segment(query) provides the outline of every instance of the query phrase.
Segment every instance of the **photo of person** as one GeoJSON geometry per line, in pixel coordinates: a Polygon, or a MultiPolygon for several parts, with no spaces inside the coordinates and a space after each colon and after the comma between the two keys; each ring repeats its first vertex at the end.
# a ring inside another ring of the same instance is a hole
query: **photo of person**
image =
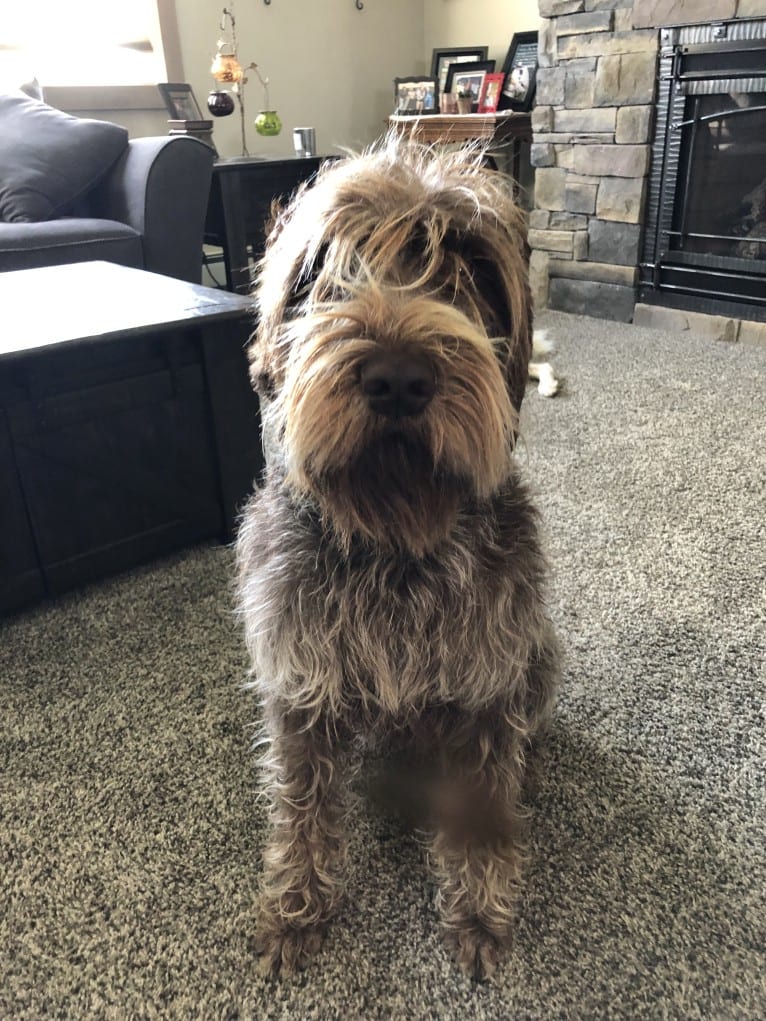
{"type": "Polygon", "coordinates": [[[452,92],[459,95],[470,96],[473,103],[478,103],[479,97],[484,80],[485,72],[473,72],[464,74],[458,73],[453,74],[452,88],[452,92]]]}
{"type": "Polygon", "coordinates": [[[454,56],[445,56],[439,62],[438,72],[439,78],[439,91],[443,93],[446,89],[446,85],[450,64],[469,62],[475,62],[477,58],[472,52],[467,54],[454,56]]]}
{"type": "Polygon", "coordinates": [[[528,66],[520,65],[513,67],[506,77],[503,93],[510,99],[519,101],[523,101],[527,94],[531,85],[533,69],[528,66]]]}
{"type": "Polygon", "coordinates": [[[504,78],[504,76],[501,72],[486,75],[483,87],[479,99],[478,113],[492,113],[497,110],[504,78]]]}
{"type": "Polygon", "coordinates": [[[499,110],[530,111],[534,100],[538,59],[538,33],[534,31],[514,33],[502,68],[505,78],[498,105],[499,110]]]}
{"type": "Polygon", "coordinates": [[[197,121],[202,119],[202,114],[191,87],[186,83],[159,83],[158,87],[170,117],[175,120],[197,121]]]}
{"type": "Polygon", "coordinates": [[[190,93],[177,94],[173,97],[177,115],[177,119],[184,120],[196,120],[200,119],[201,115],[190,93]]]}
{"type": "Polygon", "coordinates": [[[395,114],[416,116],[435,112],[436,104],[436,81],[429,78],[396,78],[395,83],[395,114]]]}
{"type": "Polygon", "coordinates": [[[458,99],[470,98],[472,106],[472,113],[476,111],[486,75],[494,72],[495,60],[486,60],[451,64],[449,69],[446,86],[446,91],[458,99]]]}
{"type": "Polygon", "coordinates": [[[496,105],[499,92],[499,82],[493,81],[488,83],[487,88],[485,91],[484,98],[486,105],[491,108],[494,105],[496,105]]]}

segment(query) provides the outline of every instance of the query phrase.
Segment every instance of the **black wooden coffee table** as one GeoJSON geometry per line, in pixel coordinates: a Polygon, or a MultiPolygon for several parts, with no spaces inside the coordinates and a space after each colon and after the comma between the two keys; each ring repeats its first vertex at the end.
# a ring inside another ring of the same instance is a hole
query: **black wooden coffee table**
{"type": "Polygon", "coordinates": [[[0,273],[0,611],[108,574],[206,537],[230,538],[238,511],[262,465],[257,401],[248,383],[244,345],[252,327],[248,300],[240,296],[101,261],[65,266],[0,273]]]}

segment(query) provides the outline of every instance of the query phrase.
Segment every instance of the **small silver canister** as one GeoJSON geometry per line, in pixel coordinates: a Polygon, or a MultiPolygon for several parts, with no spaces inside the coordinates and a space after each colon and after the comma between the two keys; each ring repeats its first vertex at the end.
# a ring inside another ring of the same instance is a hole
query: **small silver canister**
{"type": "Polygon", "coordinates": [[[293,130],[293,140],[296,156],[301,157],[308,157],[316,155],[316,135],[314,127],[295,127],[293,130]]]}

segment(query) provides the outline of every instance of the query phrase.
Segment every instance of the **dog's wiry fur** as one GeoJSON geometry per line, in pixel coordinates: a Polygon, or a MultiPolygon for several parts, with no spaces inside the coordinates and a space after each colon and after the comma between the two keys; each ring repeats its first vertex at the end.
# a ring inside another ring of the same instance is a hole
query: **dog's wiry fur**
{"type": "Polygon", "coordinates": [[[259,324],[251,350],[252,376],[261,398],[267,465],[265,482],[245,510],[238,540],[239,590],[255,686],[262,699],[266,748],[263,764],[272,817],[255,939],[266,971],[287,973],[308,963],[342,894],[345,796],[359,745],[408,751],[408,783],[419,784],[428,802],[429,855],[438,885],[437,903],[446,937],[461,967],[475,977],[488,976],[510,935],[523,858],[522,795],[528,745],[548,715],[555,687],[556,647],[543,602],[544,567],[535,514],[512,455],[532,343],[524,223],[499,176],[482,168],[480,153],[440,154],[390,138],[366,153],[323,168],[315,184],[299,194],[277,221],[259,269],[256,296],[259,324]],[[382,352],[428,365],[436,390],[420,413],[391,418],[373,409],[359,382],[365,365],[382,352]]]}

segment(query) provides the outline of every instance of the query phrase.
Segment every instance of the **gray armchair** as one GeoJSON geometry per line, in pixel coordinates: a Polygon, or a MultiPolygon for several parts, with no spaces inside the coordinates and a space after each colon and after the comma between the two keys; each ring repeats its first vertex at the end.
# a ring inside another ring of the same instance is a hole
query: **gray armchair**
{"type": "Polygon", "coordinates": [[[55,265],[92,260],[104,260],[198,283],[201,276],[203,232],[215,152],[210,147],[195,139],[180,135],[132,139],[104,178],[61,217],[32,222],[0,222],[0,271],[55,265]]]}

